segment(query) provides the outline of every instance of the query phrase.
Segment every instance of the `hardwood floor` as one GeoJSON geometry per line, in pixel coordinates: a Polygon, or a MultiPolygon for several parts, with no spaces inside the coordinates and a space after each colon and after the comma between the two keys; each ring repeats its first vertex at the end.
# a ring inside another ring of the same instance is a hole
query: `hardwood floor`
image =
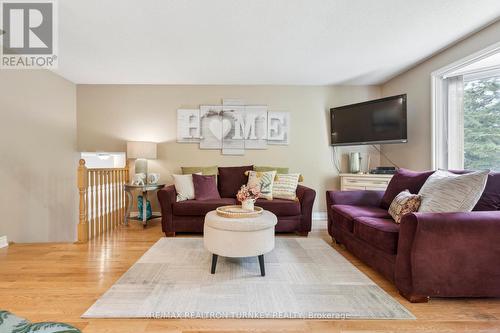
{"type": "MultiPolygon", "coordinates": [[[[0,249],[0,309],[5,309],[33,321],[62,321],[72,324],[86,332],[118,332],[122,333],[159,332],[237,332],[245,331],[262,332],[479,332],[500,332],[500,299],[432,299],[426,304],[410,304],[398,294],[393,285],[338,246],[331,244],[350,261],[414,314],[418,320],[405,321],[369,320],[339,320],[335,321],[301,320],[206,320],[88,319],[83,319],[79,316],[101,295],[153,244],[162,236],[158,220],[146,229],[134,222],[130,227],[122,227],[104,240],[99,240],[86,244],[65,244],[61,243],[39,244],[16,244],[4,249],[0,249]]],[[[326,231],[312,232],[309,237],[320,237],[332,243],[326,231]]]]}

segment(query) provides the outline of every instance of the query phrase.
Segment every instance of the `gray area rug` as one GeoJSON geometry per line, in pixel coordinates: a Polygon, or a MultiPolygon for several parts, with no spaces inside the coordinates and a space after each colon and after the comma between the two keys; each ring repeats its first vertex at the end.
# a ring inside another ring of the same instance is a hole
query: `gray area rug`
{"type": "Polygon", "coordinates": [[[261,278],[257,257],[236,259],[219,257],[216,274],[210,274],[211,254],[204,249],[202,238],[162,238],[156,243],[101,297],[84,313],[83,318],[291,318],[314,319],[416,319],[411,313],[350,263],[323,240],[315,238],[281,238],[277,237],[275,250],[265,255],[266,276],[261,278]]]}

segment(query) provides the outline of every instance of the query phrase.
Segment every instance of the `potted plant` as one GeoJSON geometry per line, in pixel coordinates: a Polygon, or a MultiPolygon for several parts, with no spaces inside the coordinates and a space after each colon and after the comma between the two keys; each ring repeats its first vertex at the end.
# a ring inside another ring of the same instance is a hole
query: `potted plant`
{"type": "Polygon", "coordinates": [[[254,211],[254,205],[255,201],[261,196],[260,186],[252,186],[248,187],[247,185],[242,185],[240,189],[237,194],[237,200],[241,202],[243,211],[244,210],[250,211],[254,211]]]}

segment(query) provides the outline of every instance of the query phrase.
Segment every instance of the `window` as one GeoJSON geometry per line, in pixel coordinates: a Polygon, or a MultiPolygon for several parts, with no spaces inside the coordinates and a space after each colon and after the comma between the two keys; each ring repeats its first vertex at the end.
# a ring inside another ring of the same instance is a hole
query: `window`
{"type": "Polygon", "coordinates": [[[500,171],[500,75],[491,77],[468,80],[464,77],[464,89],[463,99],[464,119],[464,168],[473,170],[482,169],[488,169],[500,171]]]}
{"type": "Polygon", "coordinates": [[[434,168],[479,170],[486,169],[500,171],[500,43],[436,72],[432,74],[433,92],[433,154],[434,168]]]}
{"type": "Polygon", "coordinates": [[[85,165],[89,168],[121,168],[125,167],[126,163],[126,154],[123,152],[80,152],[80,158],[85,160],[85,165]]]}

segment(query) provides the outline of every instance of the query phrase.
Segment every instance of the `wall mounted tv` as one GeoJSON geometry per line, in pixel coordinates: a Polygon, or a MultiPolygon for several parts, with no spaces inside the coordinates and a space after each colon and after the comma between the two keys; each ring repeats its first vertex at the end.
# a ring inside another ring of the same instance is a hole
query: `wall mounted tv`
{"type": "Polygon", "coordinates": [[[366,102],[337,107],[330,109],[331,123],[331,145],[336,146],[362,145],[369,144],[407,143],[407,111],[406,94],[403,94],[370,101],[366,102]]]}

